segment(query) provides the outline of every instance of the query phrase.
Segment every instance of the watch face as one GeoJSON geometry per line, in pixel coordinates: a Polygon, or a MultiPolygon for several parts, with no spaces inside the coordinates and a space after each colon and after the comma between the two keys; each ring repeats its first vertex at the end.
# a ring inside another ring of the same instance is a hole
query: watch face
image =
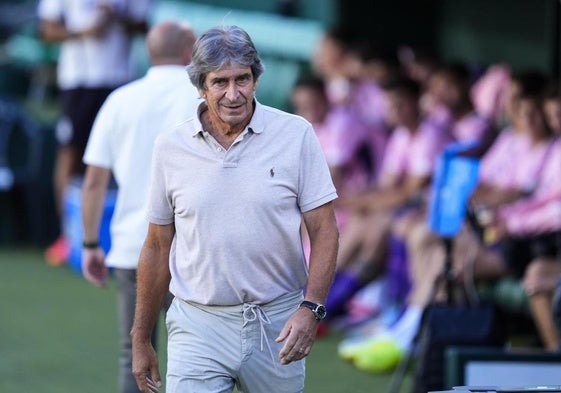
{"type": "Polygon", "coordinates": [[[300,306],[301,306],[305,307],[312,311],[314,315],[317,320],[321,320],[325,318],[327,313],[325,306],[321,304],[317,304],[312,302],[307,301],[303,301],[300,306]]]}
{"type": "Polygon", "coordinates": [[[318,305],[315,311],[316,315],[318,319],[323,319],[325,318],[327,313],[326,310],[325,306],[321,305],[318,305]]]}

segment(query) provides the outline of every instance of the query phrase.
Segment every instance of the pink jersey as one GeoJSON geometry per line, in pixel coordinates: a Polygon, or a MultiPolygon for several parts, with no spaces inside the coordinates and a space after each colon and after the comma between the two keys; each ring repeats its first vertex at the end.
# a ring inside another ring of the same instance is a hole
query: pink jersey
{"type": "Polygon", "coordinates": [[[386,96],[384,90],[375,82],[368,80],[356,81],[351,92],[350,105],[356,110],[358,115],[363,119],[368,126],[379,129],[385,129],[385,116],[387,109],[386,96]]]}
{"type": "Polygon", "coordinates": [[[430,121],[423,121],[420,125],[416,133],[412,134],[406,127],[398,127],[391,133],[386,150],[380,174],[379,184],[383,186],[387,185],[391,180],[396,178],[403,179],[407,177],[427,177],[431,176],[435,167],[436,161],[438,155],[446,145],[452,141],[447,132],[436,126],[430,121]]]}
{"type": "Polygon", "coordinates": [[[529,136],[523,135],[523,151],[518,155],[511,154],[510,162],[513,168],[513,180],[512,187],[529,193],[533,192],[536,188],[540,177],[551,154],[553,154],[553,139],[544,140],[537,143],[532,141],[529,136]]]}
{"type": "Polygon", "coordinates": [[[364,153],[368,151],[369,138],[367,129],[357,117],[348,109],[342,106],[336,106],[331,109],[324,122],[320,124],[314,124],[313,126],[327,161],[329,167],[343,169],[343,189],[338,192],[344,193],[348,191],[356,191],[361,189],[369,183],[372,176],[372,172],[364,153]]]}
{"type": "Polygon", "coordinates": [[[535,190],[531,196],[505,206],[499,209],[499,215],[511,235],[524,236],[555,231],[561,230],[561,140],[557,140],[552,146],[548,154],[547,159],[537,182],[535,190]]]}
{"type": "Polygon", "coordinates": [[[501,132],[485,154],[481,159],[479,175],[479,182],[501,188],[514,188],[513,162],[512,158],[522,156],[524,150],[529,149],[527,137],[524,134],[513,131],[509,126],[501,132]]]}
{"type": "Polygon", "coordinates": [[[387,107],[385,91],[379,85],[372,81],[366,80],[356,81],[353,87],[350,99],[350,104],[360,118],[365,124],[368,130],[370,152],[373,159],[373,163],[375,175],[379,172],[381,166],[388,138],[388,129],[385,122],[387,107]]]}
{"type": "Polygon", "coordinates": [[[458,142],[465,142],[477,140],[481,138],[490,125],[488,120],[475,112],[471,112],[471,113],[456,121],[451,127],[451,134],[458,142]]]}
{"type": "Polygon", "coordinates": [[[451,128],[453,121],[452,115],[447,107],[443,105],[438,104],[432,106],[427,114],[426,119],[431,121],[434,125],[442,129],[447,131],[451,128]]]}

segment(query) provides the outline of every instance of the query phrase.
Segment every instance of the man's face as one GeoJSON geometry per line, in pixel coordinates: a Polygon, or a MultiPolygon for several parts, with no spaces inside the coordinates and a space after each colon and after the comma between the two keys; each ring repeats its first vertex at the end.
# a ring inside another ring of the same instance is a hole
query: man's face
{"type": "Polygon", "coordinates": [[[245,126],[249,121],[253,112],[253,102],[254,94],[257,84],[253,77],[250,67],[234,65],[228,65],[215,72],[207,74],[205,82],[206,90],[201,90],[200,93],[205,99],[208,106],[209,113],[212,123],[219,128],[233,129],[240,125],[245,126]]]}

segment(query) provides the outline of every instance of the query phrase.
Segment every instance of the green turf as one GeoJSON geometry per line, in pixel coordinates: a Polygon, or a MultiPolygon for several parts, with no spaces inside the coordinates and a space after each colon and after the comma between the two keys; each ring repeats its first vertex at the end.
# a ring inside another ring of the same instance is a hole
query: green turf
{"type": "MultiPolygon", "coordinates": [[[[0,252],[0,393],[28,392],[41,393],[55,393],[78,392],[82,393],[117,392],[117,326],[114,282],[110,281],[106,289],[95,288],[69,267],[51,267],[43,262],[41,253],[36,250],[3,248],[0,252]]],[[[306,393],[386,392],[390,379],[390,375],[377,375],[364,373],[339,359],[336,353],[338,337],[328,336],[317,341],[307,361],[307,376],[306,393]]],[[[165,333],[161,329],[160,340],[162,373],[165,372],[165,333]]],[[[403,383],[401,391],[408,392],[409,379],[403,383]]]]}

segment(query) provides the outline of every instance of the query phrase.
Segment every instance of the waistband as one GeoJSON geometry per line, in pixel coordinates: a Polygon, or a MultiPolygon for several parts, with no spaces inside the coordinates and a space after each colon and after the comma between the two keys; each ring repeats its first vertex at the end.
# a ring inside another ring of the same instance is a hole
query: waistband
{"type": "Polygon", "coordinates": [[[244,303],[237,305],[220,306],[214,305],[202,305],[197,303],[184,301],[192,306],[216,315],[230,319],[237,319],[241,316],[243,320],[243,326],[253,322],[259,323],[260,333],[260,350],[263,352],[265,345],[276,369],[276,360],[274,354],[270,345],[265,326],[271,324],[270,316],[273,316],[278,313],[286,311],[292,307],[295,311],[303,299],[303,295],[302,291],[294,291],[281,296],[268,303],[262,304],[248,303],[244,303]]]}
{"type": "Polygon", "coordinates": [[[271,315],[284,311],[292,307],[298,307],[303,298],[303,293],[299,289],[298,291],[290,292],[275,299],[267,303],[261,304],[250,302],[233,305],[206,305],[190,301],[186,301],[178,298],[180,300],[193,306],[205,311],[222,314],[225,316],[239,317],[249,305],[253,306],[257,306],[271,315]]]}

